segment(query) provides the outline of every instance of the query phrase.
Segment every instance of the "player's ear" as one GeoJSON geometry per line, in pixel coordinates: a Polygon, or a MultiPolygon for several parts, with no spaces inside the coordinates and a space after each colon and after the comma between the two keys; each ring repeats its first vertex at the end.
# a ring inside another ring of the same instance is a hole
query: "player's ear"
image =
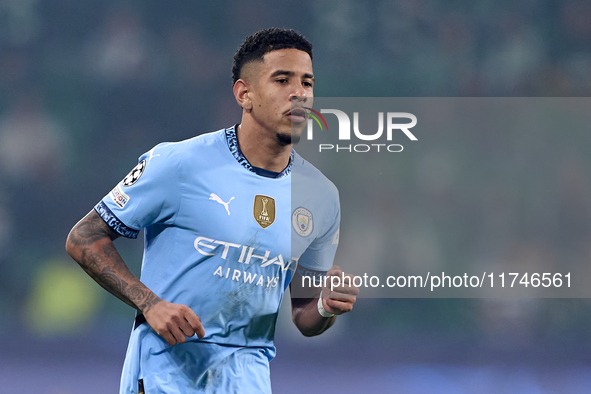
{"type": "Polygon", "coordinates": [[[250,85],[245,81],[239,78],[234,85],[233,90],[236,100],[241,107],[247,112],[250,112],[252,109],[252,102],[249,95],[250,93],[250,85]]]}

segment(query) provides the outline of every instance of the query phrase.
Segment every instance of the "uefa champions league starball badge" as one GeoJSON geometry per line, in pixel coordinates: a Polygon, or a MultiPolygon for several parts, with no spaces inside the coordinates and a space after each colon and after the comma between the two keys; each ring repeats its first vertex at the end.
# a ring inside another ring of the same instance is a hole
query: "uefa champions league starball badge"
{"type": "Polygon", "coordinates": [[[137,164],[123,180],[122,182],[123,186],[129,187],[130,186],[136,183],[140,178],[143,173],[146,166],[146,160],[142,160],[141,162],[137,164]]]}

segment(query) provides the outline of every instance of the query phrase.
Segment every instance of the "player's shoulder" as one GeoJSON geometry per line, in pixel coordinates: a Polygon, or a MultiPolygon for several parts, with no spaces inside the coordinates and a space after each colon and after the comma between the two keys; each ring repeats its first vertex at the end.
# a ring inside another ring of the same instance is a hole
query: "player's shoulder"
{"type": "Polygon", "coordinates": [[[211,150],[216,148],[222,148],[225,143],[225,128],[217,131],[209,132],[204,133],[188,139],[176,142],[163,142],[155,146],[149,151],[145,153],[140,157],[140,161],[145,159],[150,160],[156,157],[161,157],[165,159],[161,162],[182,164],[184,161],[189,160],[197,156],[201,156],[211,150]]]}
{"type": "Polygon", "coordinates": [[[209,147],[214,146],[227,146],[226,137],[226,129],[221,129],[216,131],[206,132],[178,143],[179,144],[186,149],[197,149],[209,147]]]}
{"type": "Polygon", "coordinates": [[[191,138],[176,142],[164,142],[157,145],[152,149],[156,149],[177,154],[198,149],[202,149],[214,145],[219,145],[225,142],[225,129],[214,131],[200,134],[191,138]]]}
{"type": "Polygon", "coordinates": [[[297,153],[296,151],[294,155],[294,160],[292,164],[292,182],[298,187],[305,190],[322,192],[322,194],[328,193],[338,198],[338,190],[335,184],[317,168],[297,153]]]}

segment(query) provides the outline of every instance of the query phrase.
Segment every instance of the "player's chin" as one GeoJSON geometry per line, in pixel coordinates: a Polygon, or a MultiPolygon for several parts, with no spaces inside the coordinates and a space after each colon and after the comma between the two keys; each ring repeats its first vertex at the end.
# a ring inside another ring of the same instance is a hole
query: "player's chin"
{"type": "Polygon", "coordinates": [[[291,132],[279,132],[277,133],[277,137],[278,143],[282,146],[286,146],[292,144],[296,144],[300,141],[301,137],[301,132],[300,134],[296,134],[291,132]]]}

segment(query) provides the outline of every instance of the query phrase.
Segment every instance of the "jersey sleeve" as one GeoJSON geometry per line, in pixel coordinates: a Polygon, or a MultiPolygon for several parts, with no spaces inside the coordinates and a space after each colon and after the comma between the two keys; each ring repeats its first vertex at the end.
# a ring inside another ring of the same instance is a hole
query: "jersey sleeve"
{"type": "Polygon", "coordinates": [[[94,208],[104,221],[115,231],[121,235],[130,238],[136,238],[141,229],[157,223],[165,224],[174,222],[180,201],[181,190],[180,179],[180,159],[172,148],[172,144],[160,144],[140,157],[138,163],[123,180],[116,185],[94,208]]]}
{"type": "Polygon", "coordinates": [[[320,226],[323,230],[319,236],[314,240],[300,257],[298,264],[300,270],[300,274],[305,273],[307,270],[325,273],[332,267],[339,241],[340,227],[340,206],[338,194],[335,188],[331,206],[326,208],[326,213],[321,220],[320,226]]]}

